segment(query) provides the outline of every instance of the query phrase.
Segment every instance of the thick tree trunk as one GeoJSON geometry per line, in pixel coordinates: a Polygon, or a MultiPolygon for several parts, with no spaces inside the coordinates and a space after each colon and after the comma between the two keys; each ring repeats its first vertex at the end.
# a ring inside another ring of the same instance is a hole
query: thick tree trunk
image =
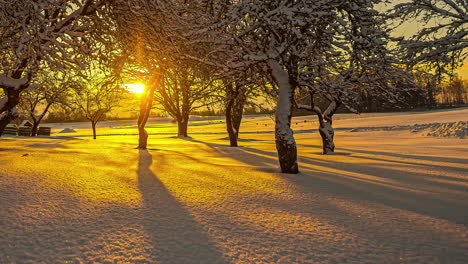
{"type": "Polygon", "coordinates": [[[11,76],[12,77],[7,77],[1,74],[0,75],[0,87],[4,90],[5,96],[0,99],[0,136],[2,135],[5,128],[9,123],[18,117],[18,112],[16,107],[19,103],[20,97],[20,93],[24,90],[29,87],[29,82],[31,78],[29,74],[22,78],[21,77],[28,62],[25,58],[21,63],[20,67],[15,70],[11,76]]]}
{"type": "Polygon", "coordinates": [[[91,121],[93,133],[93,139],[95,140],[97,139],[96,126],[97,122],[91,121]]]}
{"type": "Polygon", "coordinates": [[[323,152],[323,154],[328,154],[333,153],[335,148],[334,141],[334,130],[330,122],[322,122],[319,128],[319,132],[322,138],[323,152]]]}
{"type": "Polygon", "coordinates": [[[188,118],[189,120],[188,116],[184,117],[181,118],[177,120],[178,126],[178,136],[181,137],[188,137],[188,118]]]}
{"type": "Polygon", "coordinates": [[[19,92],[4,89],[6,95],[0,99],[0,137],[3,133],[3,131],[8,124],[12,121],[17,118],[19,114],[16,108],[19,102],[19,96],[20,96],[19,92]]]}
{"type": "Polygon", "coordinates": [[[279,96],[277,106],[275,123],[275,130],[276,146],[280,165],[282,173],[291,173],[295,174],[299,172],[297,160],[297,148],[291,127],[292,108],[293,106],[294,85],[291,84],[288,74],[276,60],[269,60],[268,63],[272,71],[272,74],[279,88],[279,96]]]}
{"type": "Polygon", "coordinates": [[[144,128],[144,126],[138,128],[139,136],[139,140],[138,149],[147,149],[147,145],[148,135],[147,131],[144,128]]]}
{"type": "Polygon", "coordinates": [[[18,117],[18,115],[16,109],[14,107],[12,111],[7,111],[0,114],[0,138],[2,135],[4,130],[9,123],[18,117]]]}
{"type": "Polygon", "coordinates": [[[335,149],[334,138],[334,130],[332,125],[333,123],[333,116],[340,106],[341,102],[336,100],[330,99],[331,102],[323,114],[323,118],[319,117],[320,125],[319,132],[322,138],[323,148],[323,154],[328,154],[333,153],[335,149]]]}
{"type": "Polygon", "coordinates": [[[232,119],[232,110],[234,102],[235,99],[233,97],[229,97],[226,106],[226,110],[225,114],[226,120],[226,126],[229,137],[231,147],[237,147],[238,145],[238,134],[236,130],[233,125],[232,119]]]}

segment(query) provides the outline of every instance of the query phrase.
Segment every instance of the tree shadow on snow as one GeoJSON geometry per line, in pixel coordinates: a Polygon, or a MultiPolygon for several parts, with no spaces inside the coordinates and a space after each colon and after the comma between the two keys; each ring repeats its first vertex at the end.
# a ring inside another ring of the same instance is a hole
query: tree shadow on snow
{"type": "Polygon", "coordinates": [[[151,238],[151,242],[157,257],[156,261],[163,263],[225,263],[221,254],[213,242],[210,241],[208,236],[189,212],[170,192],[158,178],[151,169],[153,158],[151,154],[146,150],[140,150],[139,154],[138,173],[138,186],[141,192],[145,207],[145,211],[144,227],[147,233],[151,238]]]}
{"type": "MultiPolygon", "coordinates": [[[[468,226],[468,188],[466,184],[467,179],[434,174],[430,175],[422,172],[408,170],[409,167],[424,167],[429,170],[456,173],[464,173],[466,169],[454,167],[386,159],[376,159],[372,157],[361,156],[358,158],[380,161],[384,163],[355,163],[343,161],[317,159],[306,157],[299,157],[301,173],[296,175],[281,174],[285,179],[296,186],[305,193],[325,193],[344,198],[384,204],[384,205],[425,215],[447,220],[468,226]]],[[[208,145],[221,155],[235,159],[265,172],[279,172],[279,168],[272,171],[265,170],[265,166],[277,167],[277,153],[247,147],[231,150],[229,146],[213,143],[208,143],[196,140],[191,141],[208,145]]],[[[430,157],[407,155],[383,152],[355,151],[364,154],[374,153],[391,157],[400,157],[417,158],[432,160],[430,157]]],[[[455,162],[461,162],[466,159],[446,159],[455,162]]],[[[345,149],[353,153],[353,149],[345,149]]]]}
{"type": "MultiPolygon", "coordinates": [[[[338,152],[342,150],[350,152],[365,154],[377,155],[381,155],[385,156],[392,157],[407,159],[417,159],[429,161],[444,162],[450,162],[464,164],[468,163],[468,159],[464,158],[453,158],[433,156],[414,155],[410,154],[404,154],[388,152],[380,151],[361,150],[355,149],[344,148],[338,147],[338,152]]],[[[322,146],[312,145],[307,145],[297,144],[304,147],[322,148],[320,147],[322,146]]]]}

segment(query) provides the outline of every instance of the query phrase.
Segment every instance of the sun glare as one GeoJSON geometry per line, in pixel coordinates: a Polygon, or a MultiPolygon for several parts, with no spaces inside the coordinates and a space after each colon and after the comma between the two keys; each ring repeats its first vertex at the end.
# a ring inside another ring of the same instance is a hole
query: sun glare
{"type": "Polygon", "coordinates": [[[144,92],[145,88],[145,85],[140,83],[135,83],[137,84],[125,84],[125,89],[132,93],[140,94],[144,92]]]}

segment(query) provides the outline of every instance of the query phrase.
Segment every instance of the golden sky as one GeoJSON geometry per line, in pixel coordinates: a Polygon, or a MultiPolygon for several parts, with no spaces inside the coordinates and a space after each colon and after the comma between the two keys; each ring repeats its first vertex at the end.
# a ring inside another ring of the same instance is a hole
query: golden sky
{"type": "MultiPolygon", "coordinates": [[[[416,33],[422,28],[427,25],[422,24],[417,21],[409,20],[411,21],[407,21],[400,26],[395,32],[395,36],[403,36],[407,37],[412,35],[416,33]]],[[[457,74],[464,79],[468,79],[468,59],[464,61],[464,65],[456,71],[457,74]]],[[[391,9],[393,5],[401,3],[407,1],[397,0],[393,0],[390,5],[385,5],[381,4],[378,8],[382,11],[387,9],[391,9]]],[[[430,20],[429,24],[430,26],[434,23],[436,22],[430,20]]]]}

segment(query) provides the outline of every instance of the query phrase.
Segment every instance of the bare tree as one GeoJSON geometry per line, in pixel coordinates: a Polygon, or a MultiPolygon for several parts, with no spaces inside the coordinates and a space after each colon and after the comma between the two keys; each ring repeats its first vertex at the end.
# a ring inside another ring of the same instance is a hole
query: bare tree
{"type": "Polygon", "coordinates": [[[75,77],[71,83],[72,87],[71,102],[73,108],[77,111],[81,112],[91,123],[93,134],[93,139],[97,138],[96,129],[96,124],[104,119],[120,102],[123,97],[125,90],[119,82],[108,72],[103,71],[96,68],[89,68],[85,76],[75,77]]]}
{"type": "Polygon", "coordinates": [[[21,112],[26,113],[32,121],[31,136],[36,136],[39,125],[50,109],[55,106],[61,104],[65,105],[68,94],[69,86],[63,79],[58,76],[61,74],[47,74],[42,72],[41,76],[35,84],[31,88],[24,91],[20,101],[19,108],[21,112]]]}
{"type": "Polygon", "coordinates": [[[460,76],[456,75],[448,81],[450,82],[445,83],[442,88],[438,96],[439,102],[446,104],[450,104],[461,105],[468,103],[468,81],[463,79],[460,76]]]}
{"type": "Polygon", "coordinates": [[[214,79],[210,75],[210,71],[206,65],[185,60],[181,60],[165,72],[163,84],[158,87],[154,97],[155,101],[162,105],[162,110],[166,111],[169,115],[177,121],[178,127],[178,136],[187,137],[189,116],[192,111],[205,106],[209,103],[214,103],[208,100],[213,94],[213,91],[216,85],[214,79]]]}
{"type": "Polygon", "coordinates": [[[255,69],[244,69],[240,72],[235,71],[229,75],[222,78],[223,84],[222,95],[224,98],[224,105],[226,125],[231,147],[238,147],[238,142],[240,127],[242,120],[244,108],[249,105],[254,105],[255,97],[259,95],[265,84],[265,79],[255,73],[255,69]]]}
{"type": "Polygon", "coordinates": [[[238,147],[238,140],[240,125],[242,120],[242,116],[247,97],[245,86],[241,83],[237,82],[225,81],[224,86],[226,92],[225,99],[225,112],[226,126],[230,142],[230,147],[238,147]]]}

